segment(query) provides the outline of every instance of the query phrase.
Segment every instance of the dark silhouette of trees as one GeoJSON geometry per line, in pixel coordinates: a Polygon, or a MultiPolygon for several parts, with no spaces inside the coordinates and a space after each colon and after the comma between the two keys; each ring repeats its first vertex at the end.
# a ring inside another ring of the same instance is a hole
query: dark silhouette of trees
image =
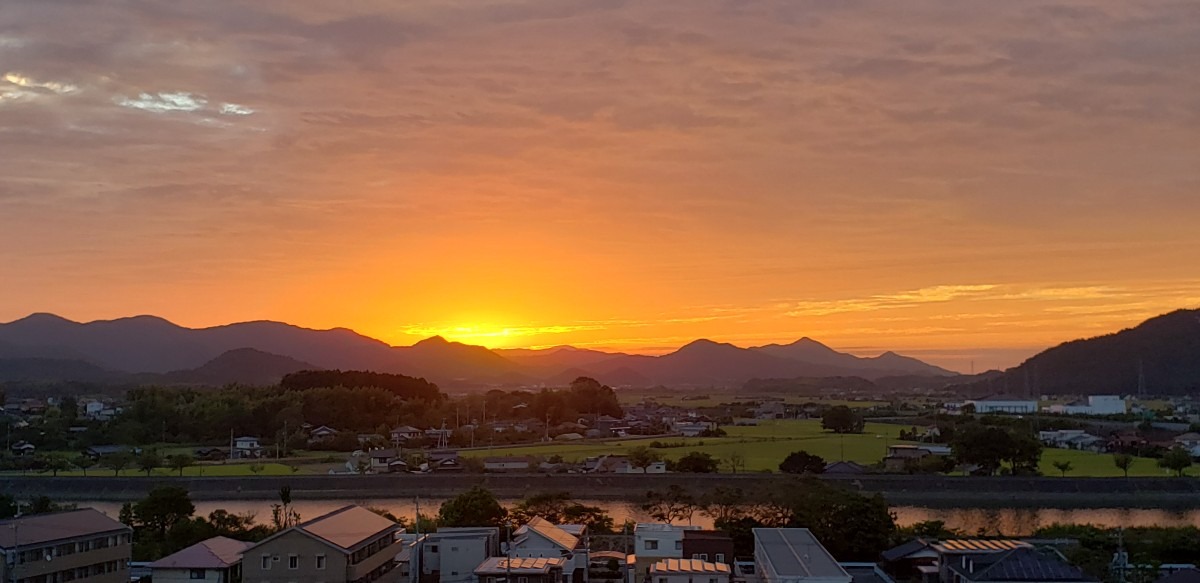
{"type": "Polygon", "coordinates": [[[797,474],[819,474],[823,473],[827,462],[819,456],[818,456],[802,450],[790,453],[779,465],[779,470],[784,473],[797,474]]]}
{"type": "Polygon", "coordinates": [[[848,406],[842,405],[829,408],[822,414],[822,428],[835,433],[845,434],[846,433],[862,433],[864,426],[864,422],[861,416],[848,406]]]}
{"type": "Polygon", "coordinates": [[[699,452],[693,451],[683,456],[674,463],[674,471],[688,473],[717,473],[719,466],[719,461],[710,454],[705,452],[699,452]]]}

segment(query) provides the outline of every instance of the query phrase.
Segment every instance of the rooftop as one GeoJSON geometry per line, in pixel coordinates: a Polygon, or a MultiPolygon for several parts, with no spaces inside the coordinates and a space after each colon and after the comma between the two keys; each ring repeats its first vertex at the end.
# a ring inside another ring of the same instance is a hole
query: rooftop
{"type": "Polygon", "coordinates": [[[896,583],[895,580],[873,563],[841,563],[842,568],[852,577],[853,583],[896,583]]]}
{"type": "Polygon", "coordinates": [[[218,569],[227,568],[239,562],[243,552],[254,544],[223,537],[214,537],[186,548],[152,563],[150,567],[156,569],[218,569]]]}
{"type": "Polygon", "coordinates": [[[756,550],[761,549],[765,556],[757,557],[767,569],[780,577],[826,578],[839,577],[849,580],[850,576],[837,562],[813,535],[809,529],[799,528],[754,528],[753,532],[756,544],[756,550]]]}
{"type": "Polygon", "coordinates": [[[509,559],[505,557],[492,557],[485,560],[475,568],[475,574],[496,573],[510,573],[523,575],[548,573],[552,568],[563,568],[566,559],[561,557],[551,558],[515,558],[509,559]]]}
{"type": "Polygon", "coordinates": [[[0,548],[11,549],[16,546],[37,545],[53,541],[112,532],[129,530],[127,526],[92,508],[36,515],[0,521],[0,548]]]}
{"type": "Polygon", "coordinates": [[[390,530],[398,529],[400,525],[361,506],[349,505],[301,524],[297,528],[345,550],[349,550],[390,530]]]}
{"type": "Polygon", "coordinates": [[[726,574],[730,572],[729,566],[722,563],[713,563],[696,559],[676,559],[672,558],[658,561],[650,567],[650,573],[655,574],[670,574],[699,573],[704,574],[713,573],[726,574]]]}
{"type": "Polygon", "coordinates": [[[940,553],[989,553],[1013,550],[1017,548],[1032,548],[1029,544],[1019,540],[997,539],[953,539],[934,543],[930,546],[940,553]]]}
{"type": "Polygon", "coordinates": [[[965,566],[958,562],[950,563],[950,568],[966,580],[973,581],[1031,582],[1043,583],[1048,582],[1079,583],[1096,581],[1076,567],[1068,563],[1059,556],[1040,552],[1027,546],[1012,550],[994,558],[976,559],[965,566]]]}
{"type": "Polygon", "coordinates": [[[580,539],[556,525],[540,517],[535,517],[516,531],[514,534],[519,537],[523,535],[527,535],[530,531],[534,532],[566,550],[573,550],[579,545],[580,539]]]}

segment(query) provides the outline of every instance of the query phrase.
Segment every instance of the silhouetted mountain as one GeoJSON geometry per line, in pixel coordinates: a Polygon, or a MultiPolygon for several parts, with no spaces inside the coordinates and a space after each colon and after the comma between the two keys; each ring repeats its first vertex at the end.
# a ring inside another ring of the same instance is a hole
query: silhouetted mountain
{"type": "Polygon", "coordinates": [[[869,371],[883,372],[889,375],[906,375],[949,376],[958,374],[951,371],[925,363],[914,358],[902,356],[890,351],[875,357],[860,357],[836,351],[821,343],[806,337],[788,345],[770,344],[752,349],[778,357],[820,365],[833,366],[849,370],[854,369],[869,371]]]}
{"type": "Polygon", "coordinates": [[[752,378],[816,376],[861,376],[865,378],[912,374],[944,374],[948,371],[890,353],[873,358],[862,358],[837,352],[808,338],[786,346],[774,345],[749,349],[707,340],[697,340],[669,354],[658,356],[635,355],[565,347],[542,350],[493,350],[432,337],[410,346],[394,347],[346,329],[314,330],[277,322],[257,321],[198,329],[186,328],[156,317],[144,316],[79,324],[50,314],[36,314],[0,327],[0,356],[40,357],[84,361],[104,370],[136,373],[133,379],[222,384],[233,382],[256,384],[299,368],[358,370],[423,377],[444,387],[463,387],[564,384],[579,376],[591,376],[615,386],[670,384],[701,386],[738,386],[752,378]]]}
{"type": "Polygon", "coordinates": [[[0,358],[0,382],[39,382],[78,381],[98,383],[115,383],[129,380],[129,374],[108,370],[90,363],[77,360],[31,357],[29,358],[0,358]]]}
{"type": "Polygon", "coordinates": [[[978,390],[1007,388],[1010,394],[1136,394],[1143,383],[1147,394],[1172,394],[1193,393],[1200,389],[1200,310],[1179,310],[1152,318],[1133,328],[1102,336],[1068,342],[1039,353],[997,379],[972,386],[978,390]]]}
{"type": "Polygon", "coordinates": [[[213,386],[219,386],[236,383],[250,385],[267,386],[277,384],[285,375],[303,370],[316,370],[320,368],[311,364],[288,357],[269,353],[251,348],[244,348],[229,351],[195,369],[176,371],[164,374],[158,379],[146,379],[167,384],[191,384],[213,386]]]}

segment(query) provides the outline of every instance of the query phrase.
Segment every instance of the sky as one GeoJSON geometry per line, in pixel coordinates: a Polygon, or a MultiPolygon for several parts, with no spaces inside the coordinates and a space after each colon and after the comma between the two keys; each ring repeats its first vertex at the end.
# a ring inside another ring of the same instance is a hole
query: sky
{"type": "Polygon", "coordinates": [[[404,0],[207,0],[203,2],[17,0],[0,9],[0,322],[47,311],[80,321],[153,313],[191,328],[267,318],[315,328],[347,327],[401,346],[433,334],[492,347],[573,345],[659,354],[700,336],[745,346],[810,337],[859,355],[894,350],[962,371],[1014,365],[1041,349],[1074,338],[1112,332],[1173,308],[1200,308],[1200,3],[1190,0],[838,1],[404,0]]]}

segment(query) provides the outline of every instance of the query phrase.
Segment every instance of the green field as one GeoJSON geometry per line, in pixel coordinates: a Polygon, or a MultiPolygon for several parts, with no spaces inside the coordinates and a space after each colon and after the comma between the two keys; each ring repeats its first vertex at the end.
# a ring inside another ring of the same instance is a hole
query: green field
{"type": "MultiPolygon", "coordinates": [[[[1062,476],[1061,472],[1052,465],[1057,461],[1069,461],[1072,465],[1072,469],[1066,473],[1067,477],[1121,477],[1125,474],[1115,466],[1112,454],[1098,454],[1089,452],[1047,448],[1043,452],[1040,465],[1041,472],[1047,476],[1062,476]]],[[[1157,460],[1149,458],[1135,458],[1129,473],[1130,477],[1161,477],[1174,475],[1173,473],[1157,466],[1157,460]]],[[[1187,475],[1195,475],[1196,469],[1187,471],[1187,475]]]]}

